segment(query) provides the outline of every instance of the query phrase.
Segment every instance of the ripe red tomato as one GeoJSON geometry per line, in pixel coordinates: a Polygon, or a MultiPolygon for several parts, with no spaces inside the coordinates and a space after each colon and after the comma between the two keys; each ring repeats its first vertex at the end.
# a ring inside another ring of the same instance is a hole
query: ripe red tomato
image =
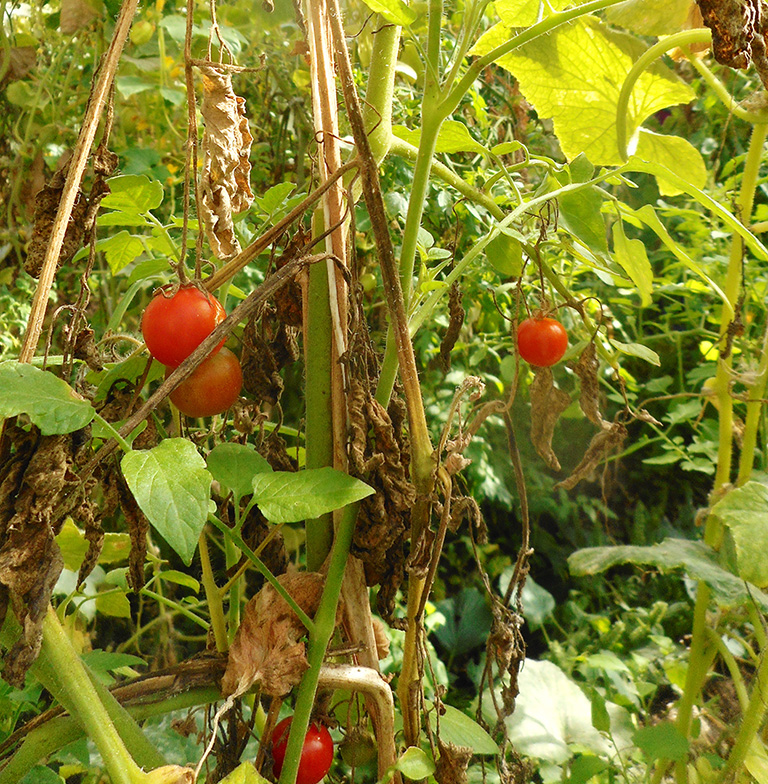
{"type": "MultiPolygon", "coordinates": [[[[334,748],[332,739],[326,726],[315,722],[310,724],[303,745],[297,775],[296,784],[317,784],[323,779],[330,769],[333,759],[334,748]]],[[[278,723],[272,734],[273,771],[276,776],[280,775],[285,757],[290,726],[293,717],[287,717],[278,723]]]]}
{"type": "Polygon", "coordinates": [[[195,284],[187,284],[178,288],[175,293],[168,295],[167,288],[159,289],[143,313],[141,327],[144,340],[151,355],[167,367],[176,367],[193,352],[196,348],[226,316],[224,309],[216,298],[202,291],[195,284]]]}
{"type": "Polygon", "coordinates": [[[519,324],[517,332],[517,344],[519,353],[522,358],[532,365],[542,367],[548,367],[558,362],[563,356],[568,346],[568,336],[566,330],[560,322],[551,318],[538,318],[534,317],[525,320],[519,324]]]}
{"type": "MultiPolygon", "coordinates": [[[[205,359],[188,378],[179,384],[170,395],[170,399],[179,410],[188,416],[195,417],[213,416],[227,410],[237,399],[240,393],[243,381],[241,368],[238,358],[228,348],[221,348],[217,353],[205,359]]],[[[166,377],[172,372],[173,368],[168,367],[166,371],[166,377]]]]}

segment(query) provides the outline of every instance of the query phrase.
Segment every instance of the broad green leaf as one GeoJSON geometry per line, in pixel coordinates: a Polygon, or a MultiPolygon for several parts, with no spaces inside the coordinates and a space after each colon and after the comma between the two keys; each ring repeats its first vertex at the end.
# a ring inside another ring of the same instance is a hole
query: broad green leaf
{"type": "Polygon", "coordinates": [[[252,446],[233,443],[223,443],[218,445],[209,453],[207,461],[208,468],[212,475],[225,489],[231,491],[234,495],[236,504],[243,497],[253,493],[253,478],[257,474],[273,471],[265,458],[258,454],[252,446]]]}
{"type": "MultiPolygon", "coordinates": [[[[527,757],[555,764],[563,764],[571,755],[571,746],[576,744],[597,754],[609,754],[610,745],[592,725],[592,707],[589,700],[577,685],[553,662],[527,659],[518,679],[519,693],[516,700],[514,713],[505,720],[508,736],[517,751],[527,757]]],[[[494,709],[489,694],[483,700],[484,710],[489,721],[496,721],[491,715],[494,709]]]]}
{"type": "Polygon", "coordinates": [[[656,366],[660,366],[660,357],[656,352],[644,345],[636,343],[626,343],[616,340],[611,340],[611,345],[621,353],[639,358],[656,366]]]}
{"type": "Polygon", "coordinates": [[[594,692],[591,698],[591,716],[592,726],[600,732],[606,733],[610,731],[610,716],[607,709],[606,701],[600,693],[594,692]]]}
{"type": "Polygon", "coordinates": [[[32,422],[38,427],[43,435],[62,434],[79,430],[91,422],[95,413],[89,402],[81,398],[61,379],[49,372],[44,371],[29,364],[8,361],[0,363],[0,420],[26,413],[32,422]]]}
{"type": "Polygon", "coordinates": [[[466,746],[472,749],[475,754],[495,755],[499,753],[498,745],[486,731],[475,721],[457,709],[448,705],[444,705],[444,712],[440,717],[440,736],[442,741],[452,743],[458,746],[466,746]]]}
{"type": "Polygon", "coordinates": [[[610,766],[610,761],[594,755],[588,754],[577,756],[573,761],[570,767],[570,774],[565,783],[566,784],[584,784],[601,772],[610,766]]]}
{"type": "Polygon", "coordinates": [[[411,746],[398,758],[395,767],[409,779],[416,780],[424,779],[435,771],[435,764],[431,757],[418,747],[411,746]]]}
{"type": "Polygon", "coordinates": [[[17,784],[66,784],[65,780],[52,769],[42,765],[35,765],[17,784]]]}
{"type": "Polygon", "coordinates": [[[130,452],[122,458],[121,466],[127,482],[138,504],[152,525],[188,566],[191,562],[200,535],[207,519],[212,477],[205,467],[204,461],[192,443],[186,439],[174,438],[164,440],[151,450],[130,452]]]}
{"type": "Polygon", "coordinates": [[[102,208],[117,210],[130,213],[143,213],[161,206],[163,195],[163,186],[158,180],[151,180],[145,175],[121,175],[108,180],[111,191],[101,202],[102,208]]]}
{"type": "Polygon", "coordinates": [[[744,766],[758,784],[765,784],[768,780],[768,750],[759,736],[755,735],[752,739],[750,746],[744,761],[744,766]]]}
{"type": "Polygon", "coordinates": [[[98,249],[104,253],[112,273],[116,274],[144,252],[144,247],[140,238],[124,230],[106,239],[99,241],[97,245],[98,249]]]}
{"type": "MultiPolygon", "coordinates": [[[[65,568],[76,571],[80,568],[88,548],[88,543],[83,533],[71,518],[67,518],[60,532],[56,537],[56,541],[62,553],[65,568]]],[[[98,563],[113,563],[127,560],[130,553],[131,544],[129,534],[125,533],[106,532],[104,536],[101,552],[98,559],[98,563]]]]}
{"type": "Polygon", "coordinates": [[[482,595],[475,587],[462,589],[457,596],[446,598],[438,603],[437,607],[445,619],[445,623],[434,628],[434,635],[443,647],[453,656],[461,656],[478,647],[484,645],[492,624],[493,616],[482,595]]]}
{"type": "Polygon", "coordinates": [[[158,91],[161,96],[172,105],[177,106],[184,102],[186,97],[186,94],[184,90],[179,88],[165,87],[160,87],[158,91]]]}
{"type": "Polygon", "coordinates": [[[616,261],[627,274],[636,286],[641,299],[641,306],[646,307],[652,303],[651,293],[652,295],[653,272],[644,245],[640,240],[627,238],[624,232],[622,221],[616,221],[613,225],[612,235],[613,239],[613,255],[616,261]]]}
{"type": "Polygon", "coordinates": [[[125,593],[116,590],[112,590],[107,592],[97,594],[95,601],[95,605],[98,612],[105,616],[125,618],[130,618],[130,603],[125,593]]]}
{"type": "Polygon", "coordinates": [[[610,7],[605,10],[606,19],[612,24],[642,35],[651,36],[667,36],[682,30],[687,19],[691,4],[690,0],[624,0],[626,1],[610,7]]]}
{"type": "Polygon", "coordinates": [[[605,221],[601,211],[604,199],[595,186],[589,186],[579,190],[563,193],[558,197],[559,211],[559,222],[567,231],[581,241],[594,253],[607,253],[608,249],[605,221]]]}
{"type": "MultiPolygon", "coordinates": [[[[436,144],[435,152],[448,154],[462,152],[487,153],[486,148],[474,139],[464,123],[452,120],[445,120],[442,125],[439,132],[436,144]]],[[[401,125],[397,125],[392,127],[394,135],[418,148],[420,141],[420,130],[411,130],[401,125]]]]}
{"type": "Polygon", "coordinates": [[[257,474],[253,480],[253,498],[264,516],[272,523],[287,523],[313,519],[362,499],[374,493],[373,489],[361,481],[333,468],[304,469],[299,472],[285,472],[279,471],[257,474]]]}
{"type": "Polygon", "coordinates": [[[365,4],[375,13],[379,14],[392,24],[403,26],[409,26],[416,20],[417,14],[402,0],[364,0],[365,4]]]}
{"type": "Polygon", "coordinates": [[[296,188],[295,184],[290,182],[282,182],[268,189],[263,196],[254,198],[254,203],[264,212],[268,215],[272,215],[285,201],[296,188]]]}
{"type": "Polygon", "coordinates": [[[118,75],[116,78],[116,86],[118,90],[124,98],[129,98],[133,95],[150,90],[156,89],[156,85],[143,78],[136,76],[125,75],[125,76],[118,75]]]}
{"type": "Polygon", "coordinates": [[[500,233],[487,244],[485,250],[486,257],[492,266],[502,275],[509,278],[518,278],[522,269],[522,246],[519,240],[504,233],[500,233]]]}
{"type": "Polygon", "coordinates": [[[219,784],[269,784],[267,780],[262,777],[256,770],[251,762],[245,761],[238,766],[235,770],[230,773],[224,778],[219,780],[219,784]]]}
{"type": "MultiPolygon", "coordinates": [[[[637,147],[633,154],[640,159],[661,164],[667,168],[681,175],[693,185],[698,188],[703,188],[707,181],[707,170],[706,165],[699,151],[685,139],[679,136],[658,134],[641,127],[638,136],[637,147]]],[[[673,183],[660,176],[657,179],[659,189],[662,196],[678,196],[683,192],[673,183]]]]}
{"type": "Polygon", "coordinates": [[[768,610],[768,595],[758,588],[745,583],[743,579],[722,567],[718,562],[718,554],[703,542],[667,538],[663,542],[650,546],[638,546],[628,545],[585,548],[574,553],[567,559],[571,573],[577,576],[587,576],[602,572],[614,566],[629,563],[644,567],[652,566],[664,573],[680,570],[695,580],[701,580],[709,586],[719,604],[725,607],[743,606],[746,602],[755,602],[764,612],[768,610]]]}
{"type": "Polygon", "coordinates": [[[545,18],[550,15],[551,11],[558,11],[572,4],[571,0],[495,0],[494,6],[502,22],[509,27],[527,27],[537,22],[540,18],[545,18]]]}
{"type": "MultiPolygon", "coordinates": [[[[498,63],[518,79],[523,93],[541,117],[552,117],[556,134],[567,158],[572,159],[584,152],[594,165],[615,165],[621,163],[615,131],[618,96],[627,73],[643,48],[636,39],[611,31],[595,17],[585,17],[546,36],[541,36],[500,59],[498,63]]],[[[658,64],[638,78],[627,108],[630,133],[655,112],[668,106],[688,102],[694,98],[694,92],[665,66],[658,64]]],[[[481,37],[470,54],[484,55],[510,38],[510,30],[498,24],[481,37]]]]}
{"type": "Polygon", "coordinates": [[[100,214],[97,220],[97,226],[127,226],[136,227],[152,225],[150,221],[142,214],[136,213],[117,211],[100,214]]]}
{"type": "Polygon", "coordinates": [[[650,760],[670,760],[681,761],[686,759],[689,751],[689,741],[671,721],[665,721],[655,725],[640,728],[633,736],[633,741],[650,760]]]}
{"type": "Polygon", "coordinates": [[[713,506],[712,512],[727,529],[725,547],[735,563],[737,574],[744,579],[762,588],[768,587],[768,560],[764,557],[768,549],[768,487],[761,483],[752,481],[741,487],[732,490],[713,506]]]}

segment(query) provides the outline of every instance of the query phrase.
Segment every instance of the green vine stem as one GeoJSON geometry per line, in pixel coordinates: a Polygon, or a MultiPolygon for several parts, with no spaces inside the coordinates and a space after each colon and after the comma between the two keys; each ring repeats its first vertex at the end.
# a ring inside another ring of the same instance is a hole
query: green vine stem
{"type": "Polygon", "coordinates": [[[223,653],[228,650],[228,639],[226,622],[221,595],[214,578],[209,552],[206,529],[204,529],[199,538],[198,542],[201,564],[202,582],[207,601],[217,652],[223,653]]]}
{"type": "Polygon", "coordinates": [[[79,720],[87,734],[97,746],[113,784],[138,784],[146,780],[146,776],[137,765],[117,731],[105,707],[101,701],[81,661],[64,630],[55,611],[50,607],[43,623],[43,637],[42,648],[58,682],[57,696],[64,707],[79,720]]]}
{"type": "Polygon", "coordinates": [[[307,656],[309,667],[302,678],[297,694],[296,704],[286,749],[285,760],[278,784],[295,784],[301,751],[314,705],[318,682],[328,645],[336,628],[336,616],[344,573],[357,517],[358,504],[352,504],[342,509],[338,514],[338,520],[323,593],[310,631],[307,656]]]}

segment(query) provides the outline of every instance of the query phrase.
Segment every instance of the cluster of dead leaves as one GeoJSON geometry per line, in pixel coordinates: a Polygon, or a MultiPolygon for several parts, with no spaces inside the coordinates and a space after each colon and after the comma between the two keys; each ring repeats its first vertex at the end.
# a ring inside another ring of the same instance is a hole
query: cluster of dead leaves
{"type": "MultiPolygon", "coordinates": [[[[594,343],[589,343],[577,362],[570,365],[580,380],[580,391],[579,404],[587,419],[599,428],[593,437],[584,455],[569,477],[556,485],[569,491],[584,479],[589,479],[597,467],[612,453],[620,449],[627,435],[626,427],[619,419],[610,423],[603,418],[600,407],[598,376],[599,364],[594,343]]],[[[536,368],[530,390],[531,406],[531,440],[537,452],[552,470],[560,470],[560,463],[552,448],[554,429],[560,416],[571,403],[570,396],[565,391],[555,387],[552,372],[549,368],[536,368]]]]}
{"type": "Polygon", "coordinates": [[[218,259],[228,259],[238,254],[241,249],[236,235],[232,216],[249,208],[254,198],[249,181],[251,167],[249,159],[252,140],[245,111],[245,100],[234,92],[231,75],[214,64],[200,66],[203,89],[202,116],[205,126],[202,145],[204,158],[201,182],[201,199],[200,212],[212,251],[218,259]]]}

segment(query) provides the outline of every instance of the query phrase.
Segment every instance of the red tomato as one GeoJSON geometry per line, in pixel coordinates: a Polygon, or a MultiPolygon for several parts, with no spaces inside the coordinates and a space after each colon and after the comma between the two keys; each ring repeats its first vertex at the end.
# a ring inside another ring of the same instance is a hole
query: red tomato
{"type": "MultiPolygon", "coordinates": [[[[328,730],[325,725],[311,722],[304,740],[297,775],[296,784],[317,784],[323,779],[330,769],[333,759],[334,748],[332,739],[328,730]]],[[[293,717],[287,717],[278,723],[272,734],[273,771],[276,776],[280,775],[285,757],[290,726],[293,717]]]]}
{"type": "Polygon", "coordinates": [[[560,322],[551,318],[537,318],[533,317],[525,320],[519,324],[517,332],[517,344],[519,353],[522,358],[532,365],[542,367],[548,367],[558,362],[563,356],[568,346],[568,336],[566,330],[560,322]]]}
{"type": "MultiPolygon", "coordinates": [[[[144,311],[141,327],[144,340],[151,355],[167,367],[176,367],[194,351],[197,347],[226,316],[224,309],[215,297],[202,291],[192,283],[178,288],[175,293],[169,296],[166,289],[159,289],[144,311]]],[[[214,351],[221,347],[222,343],[214,351]]]]}
{"type": "MultiPolygon", "coordinates": [[[[238,358],[228,348],[221,348],[217,353],[205,359],[192,374],[171,392],[170,399],[179,410],[188,416],[195,417],[213,416],[227,410],[238,399],[243,381],[241,368],[238,358]]],[[[167,368],[166,377],[172,372],[174,368],[167,368]]]]}

